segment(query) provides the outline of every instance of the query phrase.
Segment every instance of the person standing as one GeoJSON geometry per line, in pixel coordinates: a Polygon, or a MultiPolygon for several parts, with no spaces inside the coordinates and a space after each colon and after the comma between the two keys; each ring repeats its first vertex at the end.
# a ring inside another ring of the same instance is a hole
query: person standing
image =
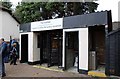
{"type": "Polygon", "coordinates": [[[5,70],[4,59],[5,56],[7,51],[7,44],[4,40],[4,38],[1,38],[0,40],[1,44],[0,49],[0,54],[2,57],[2,74],[1,72],[2,77],[6,76],[5,70]]]}
{"type": "Polygon", "coordinates": [[[2,41],[0,39],[0,77],[2,77],[2,41]]]}
{"type": "Polygon", "coordinates": [[[16,47],[16,43],[14,43],[13,46],[10,56],[11,56],[10,59],[11,59],[10,66],[11,64],[18,65],[16,64],[17,58],[18,56],[16,47]]]}
{"type": "Polygon", "coordinates": [[[19,57],[19,44],[17,40],[15,39],[11,39],[10,42],[10,52],[13,48],[13,44],[16,43],[16,47],[15,47],[17,50],[18,57],[17,55],[18,59],[19,57]]]}

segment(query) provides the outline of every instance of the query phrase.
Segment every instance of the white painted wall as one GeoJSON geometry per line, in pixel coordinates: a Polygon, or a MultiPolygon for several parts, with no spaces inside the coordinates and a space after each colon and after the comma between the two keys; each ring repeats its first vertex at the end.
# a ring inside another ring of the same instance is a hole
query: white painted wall
{"type": "Polygon", "coordinates": [[[120,0],[118,3],[118,21],[120,21],[120,0]]]}
{"type": "Polygon", "coordinates": [[[28,62],[33,62],[33,44],[34,46],[33,42],[33,38],[34,40],[33,36],[33,32],[30,32],[28,38],[28,62]]]}
{"type": "Polygon", "coordinates": [[[65,67],[65,63],[64,65],[65,61],[65,32],[79,31],[77,32],[79,32],[78,36],[79,34],[79,69],[84,70],[88,70],[88,28],[78,28],[76,29],[63,29],[63,51],[62,55],[63,53],[62,57],[63,55],[62,62],[62,67],[65,67]]]}
{"type": "Polygon", "coordinates": [[[20,33],[19,38],[20,38],[19,43],[20,44],[19,47],[19,60],[21,60],[21,37],[22,33],[20,33]]]}
{"type": "Polygon", "coordinates": [[[2,37],[2,17],[3,19],[2,15],[2,11],[0,9],[0,37],[2,37]]]}
{"type": "Polygon", "coordinates": [[[33,61],[39,61],[40,59],[40,48],[37,47],[38,44],[36,43],[38,43],[37,36],[38,35],[40,34],[38,33],[33,33],[33,61]]]}
{"type": "Polygon", "coordinates": [[[62,53],[62,67],[65,67],[65,29],[63,29],[63,43],[62,46],[63,44],[62,48],[63,46],[62,50],[63,48],[62,53]]]}
{"type": "Polygon", "coordinates": [[[81,28],[79,31],[79,69],[84,70],[88,70],[88,28],[81,28]]]}
{"type": "MultiPolygon", "coordinates": [[[[37,48],[37,37],[38,33],[28,32],[26,33],[20,33],[20,45],[21,43],[21,35],[28,34],[28,62],[33,62],[41,60],[40,59],[40,48],[37,48]]],[[[20,56],[19,60],[21,60],[21,44],[20,47],[20,56]]]]}
{"type": "Polygon", "coordinates": [[[4,37],[5,40],[8,41],[10,40],[10,36],[12,36],[12,38],[16,38],[19,39],[19,26],[20,26],[18,22],[7,12],[5,11],[1,11],[0,9],[1,14],[2,12],[2,16],[0,16],[0,18],[3,17],[5,18],[2,18],[2,22],[1,20],[2,24],[2,26],[0,23],[0,29],[2,27],[1,31],[2,30],[0,33],[1,35],[2,34],[0,37],[4,37]],[[1,33],[1,32],[2,32],[3,33],[1,33]]]}

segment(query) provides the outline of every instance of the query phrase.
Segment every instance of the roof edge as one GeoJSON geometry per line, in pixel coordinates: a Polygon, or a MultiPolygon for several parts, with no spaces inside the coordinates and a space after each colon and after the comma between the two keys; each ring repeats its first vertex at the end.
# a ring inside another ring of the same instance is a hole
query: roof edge
{"type": "Polygon", "coordinates": [[[5,11],[9,13],[20,25],[20,21],[12,14],[12,11],[2,6],[0,6],[0,9],[3,11],[5,11]]]}

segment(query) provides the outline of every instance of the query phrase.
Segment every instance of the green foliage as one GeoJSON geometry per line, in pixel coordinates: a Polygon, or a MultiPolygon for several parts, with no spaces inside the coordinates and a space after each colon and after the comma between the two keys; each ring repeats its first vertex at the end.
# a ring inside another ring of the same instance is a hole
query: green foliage
{"type": "Polygon", "coordinates": [[[39,7],[41,6],[38,6],[42,4],[38,3],[34,3],[36,2],[27,3],[23,2],[17,6],[14,14],[20,21],[22,23],[24,23],[34,21],[41,20],[41,17],[40,19],[41,16],[41,12],[40,14],[39,7]]]}
{"type": "Polygon", "coordinates": [[[43,20],[55,18],[57,18],[69,16],[88,13],[94,12],[97,8],[98,4],[94,2],[87,2],[83,3],[79,2],[21,2],[16,8],[14,15],[19,19],[21,23],[25,23],[30,22],[43,20]]]}
{"type": "Polygon", "coordinates": [[[12,3],[6,0],[1,0],[3,1],[0,1],[1,4],[2,2],[2,6],[10,10],[12,10],[11,7],[12,7],[12,3]]]}

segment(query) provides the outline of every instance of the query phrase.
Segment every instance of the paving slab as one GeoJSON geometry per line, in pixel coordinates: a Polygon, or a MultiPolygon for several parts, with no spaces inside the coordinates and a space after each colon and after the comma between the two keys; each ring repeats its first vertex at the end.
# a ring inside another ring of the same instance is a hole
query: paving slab
{"type": "Polygon", "coordinates": [[[5,64],[6,68],[6,77],[90,77],[90,76],[83,74],[69,72],[65,71],[61,72],[61,71],[52,70],[48,69],[49,70],[42,68],[43,67],[38,68],[33,65],[29,65],[26,63],[17,63],[17,65],[11,65],[8,63],[5,64]]]}

